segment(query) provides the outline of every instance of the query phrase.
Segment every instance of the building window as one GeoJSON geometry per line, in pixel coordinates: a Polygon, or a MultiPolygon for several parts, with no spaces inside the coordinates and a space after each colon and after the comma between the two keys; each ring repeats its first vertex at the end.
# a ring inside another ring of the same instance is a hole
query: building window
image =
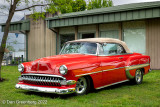
{"type": "Polygon", "coordinates": [[[145,43],[146,39],[145,34],[145,29],[143,28],[139,28],[141,29],[124,29],[123,33],[123,37],[124,43],[125,41],[127,45],[131,51],[131,52],[135,52],[145,54],[146,48],[146,41],[145,43]]]}
{"type": "Polygon", "coordinates": [[[118,30],[109,30],[107,31],[101,31],[100,33],[100,37],[107,38],[112,38],[119,39],[119,35],[118,30]]]}
{"type": "Polygon", "coordinates": [[[61,34],[60,37],[60,49],[63,47],[64,43],[68,41],[75,40],[75,35],[73,34],[61,34]]]}
{"type": "Polygon", "coordinates": [[[93,38],[95,37],[95,33],[79,33],[79,35],[78,39],[93,38]]]}

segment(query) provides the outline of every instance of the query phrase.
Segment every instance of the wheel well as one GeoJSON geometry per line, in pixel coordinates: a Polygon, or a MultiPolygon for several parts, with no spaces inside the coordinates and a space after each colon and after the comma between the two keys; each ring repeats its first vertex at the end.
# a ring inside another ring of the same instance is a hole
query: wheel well
{"type": "Polygon", "coordinates": [[[91,87],[91,89],[94,89],[94,86],[92,78],[90,75],[86,75],[88,76],[84,76],[84,77],[89,79],[91,87]]]}
{"type": "Polygon", "coordinates": [[[143,68],[141,68],[143,74],[145,74],[145,69],[143,68]]]}

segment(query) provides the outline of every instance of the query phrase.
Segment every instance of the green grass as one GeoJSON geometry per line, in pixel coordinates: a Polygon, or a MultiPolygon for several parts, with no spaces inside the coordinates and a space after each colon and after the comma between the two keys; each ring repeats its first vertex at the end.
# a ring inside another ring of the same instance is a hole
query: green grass
{"type": "Polygon", "coordinates": [[[18,77],[21,74],[17,71],[17,67],[13,66],[4,66],[6,67],[2,67],[2,76],[5,80],[4,82],[0,82],[0,107],[9,106],[16,106],[20,107],[25,106],[23,107],[38,106],[49,106],[56,107],[61,106],[61,107],[65,106],[74,107],[79,107],[83,106],[86,107],[90,107],[95,106],[93,107],[116,106],[129,106],[133,107],[138,106],[146,107],[155,106],[155,107],[160,106],[160,72],[159,70],[155,70],[148,74],[144,76],[143,84],[139,85],[130,85],[129,82],[124,83],[117,85],[116,85],[99,90],[92,92],[87,95],[80,96],[76,96],[72,94],[70,95],[59,95],[42,93],[30,92],[25,90],[21,90],[15,89],[15,85],[18,81],[18,77]],[[15,101],[29,101],[31,102],[26,102],[26,104],[16,104],[19,103],[15,101]],[[38,101],[39,101],[42,100],[41,104],[38,104],[38,101]],[[3,102],[4,100],[6,104],[1,103],[3,102]],[[37,103],[37,104],[33,104],[33,102],[37,103]]]}

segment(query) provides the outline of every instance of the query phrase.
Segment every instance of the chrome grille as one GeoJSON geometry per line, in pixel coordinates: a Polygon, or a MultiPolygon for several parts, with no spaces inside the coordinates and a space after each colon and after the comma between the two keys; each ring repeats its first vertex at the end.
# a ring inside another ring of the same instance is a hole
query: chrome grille
{"type": "Polygon", "coordinates": [[[33,75],[22,75],[21,78],[22,79],[24,83],[31,84],[39,85],[52,86],[61,86],[60,83],[60,81],[64,80],[65,78],[59,76],[51,75],[42,75],[44,74],[39,75],[35,74],[36,75],[31,74],[33,75]]]}

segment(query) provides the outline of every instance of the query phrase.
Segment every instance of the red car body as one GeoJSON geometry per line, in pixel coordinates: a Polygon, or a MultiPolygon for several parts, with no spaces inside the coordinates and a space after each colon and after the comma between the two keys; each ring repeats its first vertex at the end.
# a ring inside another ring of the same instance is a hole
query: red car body
{"type": "MultiPolygon", "coordinates": [[[[127,54],[111,55],[106,56],[100,55],[78,54],[64,54],[51,56],[49,57],[41,58],[31,62],[27,62],[23,63],[24,69],[19,78],[19,82],[20,83],[16,84],[16,88],[28,90],[32,91],[49,92],[49,93],[66,94],[76,92],[76,88],[77,82],[81,76],[82,77],[88,78],[89,82],[93,85],[93,88],[98,89],[109,86],[115,84],[135,79],[136,72],[139,68],[142,71],[143,75],[148,73],[150,69],[150,57],[146,55],[144,55],[137,53],[125,53],[127,54]],[[66,66],[68,70],[67,74],[64,75],[60,73],[59,69],[62,64],[66,66]],[[55,81],[50,81],[53,80],[55,81]]],[[[89,42],[91,41],[85,38],[85,42],[89,42]]],[[[71,41],[74,42],[81,42],[82,40],[78,41],[71,41]]],[[[90,42],[96,42],[96,38],[95,40],[90,42]]],[[[96,43],[99,43],[99,38],[98,40],[96,43]]],[[[113,42],[114,44],[114,40],[113,38],[113,42]]],[[[122,44],[120,45],[124,45],[126,44],[122,44]]],[[[107,43],[108,39],[106,42],[107,43]]]]}

